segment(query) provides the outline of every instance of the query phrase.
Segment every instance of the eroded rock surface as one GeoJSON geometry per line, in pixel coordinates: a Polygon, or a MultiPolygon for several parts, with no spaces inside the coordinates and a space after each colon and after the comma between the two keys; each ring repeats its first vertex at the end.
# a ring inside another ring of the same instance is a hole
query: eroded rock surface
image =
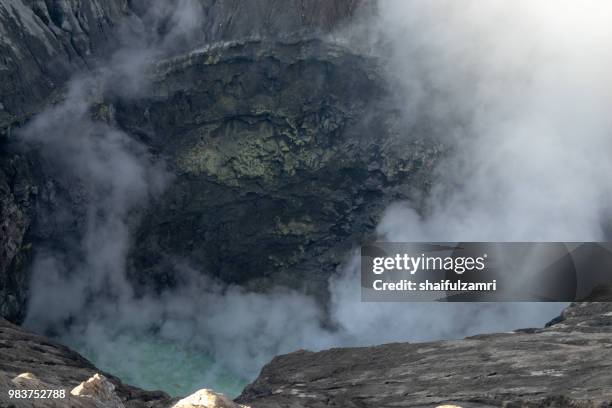
{"type": "Polygon", "coordinates": [[[31,333],[0,318],[0,408],[9,408],[131,408],[249,408],[233,402],[223,395],[207,389],[200,390],[182,399],[172,398],[160,391],[145,391],[122,383],[118,378],[102,372],[77,353],[64,346],[55,343],[44,337],[31,333]],[[62,398],[10,398],[8,390],[63,390],[62,398]]]}
{"type": "Polygon", "coordinates": [[[60,89],[75,71],[85,69],[94,64],[95,58],[103,54],[109,42],[115,40],[114,31],[121,20],[129,14],[128,0],[93,0],[84,2],[68,0],[43,1],[39,0],[2,0],[0,6],[0,134],[4,133],[44,106],[49,95],[60,89]]]}
{"type": "MultiPolygon", "coordinates": [[[[137,36],[163,19],[163,8],[177,7],[178,1],[157,4],[148,0],[92,0],[86,1],[64,0],[1,0],[0,5],[0,134],[5,134],[8,130],[45,105],[49,95],[60,89],[75,72],[90,69],[124,43],[137,36]]],[[[322,0],[291,0],[283,2],[272,0],[258,0],[245,2],[238,0],[197,0],[203,12],[196,32],[200,45],[219,41],[256,37],[277,38],[289,36],[310,36],[329,31],[354,15],[365,0],[340,0],[331,2],[322,0]]]]}
{"type": "Polygon", "coordinates": [[[27,292],[27,267],[32,254],[32,246],[31,241],[27,234],[33,222],[34,217],[36,200],[39,190],[38,184],[32,170],[31,158],[23,154],[12,151],[5,151],[0,145],[0,315],[14,321],[19,321],[24,317],[27,292]]]}
{"type": "Polygon", "coordinates": [[[94,0],[85,2],[66,0],[1,0],[0,5],[0,315],[18,323],[24,318],[27,299],[30,261],[34,252],[32,232],[38,215],[38,195],[50,197],[54,192],[46,188],[47,177],[41,177],[36,152],[20,149],[17,131],[32,115],[48,106],[55,99],[73,74],[95,65],[97,58],[104,54],[108,44],[114,40],[114,32],[121,20],[130,14],[125,0],[100,1],[94,0]]]}
{"type": "Polygon", "coordinates": [[[169,396],[160,391],[150,392],[126,385],[111,375],[103,373],[77,353],[66,347],[53,342],[41,336],[30,333],[0,318],[0,407],[55,407],[59,408],[74,407],[120,408],[119,402],[127,408],[134,407],[166,408],[172,405],[173,401],[169,396]],[[28,400],[20,401],[8,398],[8,389],[51,389],[64,390],[67,397],[63,400],[28,400]]]}
{"type": "Polygon", "coordinates": [[[115,387],[105,376],[96,373],[94,376],[78,385],[78,386],[71,390],[70,394],[73,396],[92,400],[94,403],[103,405],[110,408],[125,408],[124,404],[115,392],[115,387]]]}
{"type": "MultiPolygon", "coordinates": [[[[15,151],[14,145],[19,145],[19,130],[36,113],[62,100],[66,85],[72,78],[92,72],[123,44],[139,39],[149,43],[162,42],[166,23],[163,16],[173,10],[173,3],[151,2],[147,0],[78,1],[68,0],[0,0],[0,229],[0,314],[14,322],[22,321],[27,303],[29,262],[42,242],[60,252],[67,246],[62,240],[78,240],[87,201],[77,178],[60,178],[53,170],[53,163],[40,164],[35,150],[15,151]]],[[[176,47],[175,53],[229,41],[244,41],[255,38],[271,41],[312,38],[339,27],[370,2],[366,0],[341,0],[330,2],[319,0],[258,0],[250,2],[231,0],[198,0],[205,17],[199,20],[193,42],[176,47]]],[[[259,128],[264,136],[285,131],[287,124],[279,112],[279,122],[261,120],[264,111],[248,120],[249,112],[235,113],[221,101],[217,109],[208,116],[228,125],[212,124],[227,135],[217,160],[200,154],[203,142],[195,145],[195,131],[183,137],[184,130],[194,128],[193,123],[183,123],[193,112],[180,113],[181,106],[171,106],[172,101],[155,94],[157,108],[166,103],[172,109],[163,115],[177,119],[158,137],[180,137],[181,150],[162,152],[173,162],[186,164],[190,160],[200,166],[215,160],[235,161],[243,172],[267,171],[266,166],[296,167],[281,160],[295,161],[295,155],[284,158],[277,154],[261,159],[257,157],[275,146],[276,142],[249,137],[259,128]],[[247,145],[254,145],[253,153],[249,156],[247,145]]],[[[228,58],[219,58],[219,64],[197,62],[188,68],[190,58],[179,58],[162,64],[167,75],[156,76],[155,85],[166,89],[167,95],[183,103],[171,87],[177,87],[184,70],[202,85],[222,85],[211,90],[199,89],[185,96],[227,97],[240,95],[230,87],[244,83],[240,78],[231,79],[241,69],[265,74],[274,67],[269,64],[257,69],[246,63],[239,64],[240,55],[233,47],[228,58]],[[198,80],[196,70],[210,65],[198,80]]],[[[172,217],[181,218],[181,238],[188,239],[177,248],[172,245],[164,246],[163,237],[153,237],[148,249],[179,257],[196,253],[194,263],[198,262],[201,248],[191,251],[190,244],[202,238],[188,226],[197,215],[193,211],[213,210],[227,203],[241,212],[252,209],[255,196],[235,193],[239,187],[234,180],[229,189],[224,182],[215,192],[222,194],[216,202],[201,206],[198,201],[211,190],[202,191],[193,205],[180,205],[179,210],[192,211],[184,217],[174,213],[172,217]]],[[[181,178],[182,186],[173,190],[178,196],[167,195],[167,203],[183,202],[198,182],[211,187],[211,178],[204,180],[199,171],[189,173],[190,181],[181,178]]],[[[212,214],[202,214],[203,220],[195,224],[197,229],[204,225],[214,232],[206,240],[207,246],[215,236],[225,239],[221,246],[236,238],[235,224],[219,232],[204,222],[212,214]]],[[[279,221],[277,230],[286,235],[312,230],[306,218],[285,222],[279,221]]],[[[172,220],[165,205],[156,216],[156,209],[151,210],[151,222],[140,231],[159,231],[157,223],[172,220]]],[[[251,235],[253,226],[249,225],[239,235],[247,237],[245,245],[258,250],[253,240],[269,241],[268,233],[251,235]]],[[[249,86],[244,95],[253,106],[248,111],[257,112],[260,107],[249,86]]],[[[262,204],[265,208],[278,207],[272,192],[262,204]]],[[[295,242],[290,243],[290,257],[297,248],[304,249],[308,242],[295,242]]],[[[280,262],[291,262],[280,246],[280,262]]],[[[225,276],[234,267],[222,267],[218,274],[225,276]]],[[[149,253],[135,256],[137,266],[149,253]]],[[[253,65],[262,61],[252,55],[249,60],[253,65]]],[[[320,175],[314,175],[309,183],[316,185],[320,175]]],[[[303,197],[292,197],[294,208],[303,197]]],[[[253,46],[253,54],[264,48],[253,46]]],[[[325,119],[331,128],[338,125],[325,119]]],[[[193,108],[208,109],[205,104],[193,108]]],[[[162,144],[175,145],[166,139],[162,144]]],[[[180,86],[186,86],[184,75],[180,86]]],[[[270,90],[262,98],[270,97],[270,90]]]]}
{"type": "Polygon", "coordinates": [[[463,340],[410,344],[390,344],[373,347],[336,349],[315,353],[300,351],[276,358],[263,369],[258,379],[248,387],[237,400],[255,408],[308,407],[360,407],[433,407],[446,404],[464,407],[609,407],[612,400],[612,303],[577,303],[566,309],[557,321],[547,328],[476,336],[463,340]]]}
{"type": "Polygon", "coordinates": [[[376,60],[357,54],[340,45],[318,40],[291,42],[246,41],[224,44],[159,63],[152,74],[152,92],[148,97],[129,101],[110,101],[115,120],[122,129],[139,137],[167,160],[175,177],[161,204],[148,213],[138,231],[132,253],[133,267],[142,283],[153,278],[162,287],[181,277],[172,268],[177,259],[186,261],[200,271],[233,283],[264,288],[276,285],[294,286],[300,282],[311,285],[313,294],[325,291],[329,275],[344,259],[352,245],[373,230],[385,206],[392,200],[406,199],[412,190],[425,191],[441,148],[424,135],[403,128],[388,99],[388,91],[376,60]]]}
{"type": "Polygon", "coordinates": [[[514,332],[480,335],[461,340],[408,344],[390,344],[372,347],[335,349],[319,352],[300,351],[276,358],[262,370],[260,377],[234,402],[210,390],[201,390],[181,400],[171,399],[163,392],[147,392],[123,384],[115,377],[102,373],[78,354],[43,337],[29,333],[0,319],[0,407],[85,407],[108,408],[117,406],[162,408],[179,407],[237,408],[241,404],[252,408],[281,407],[420,407],[457,406],[466,408],[509,407],[609,407],[612,400],[612,305],[605,303],[575,303],[568,308],[546,328],[518,330],[514,332]],[[65,401],[16,401],[7,399],[9,389],[42,389],[65,389],[67,397],[65,401]]]}
{"type": "Polygon", "coordinates": [[[243,405],[238,404],[223,395],[208,389],[202,389],[179,401],[171,408],[250,408],[243,405]]]}

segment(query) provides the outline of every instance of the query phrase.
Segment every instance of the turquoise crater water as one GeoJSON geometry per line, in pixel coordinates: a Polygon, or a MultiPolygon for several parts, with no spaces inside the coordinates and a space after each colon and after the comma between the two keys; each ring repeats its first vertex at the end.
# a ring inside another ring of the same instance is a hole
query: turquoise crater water
{"type": "Polygon", "coordinates": [[[124,334],[113,339],[102,346],[98,345],[94,348],[89,345],[72,341],[68,346],[73,347],[103,371],[113,374],[124,382],[148,390],[161,390],[173,396],[186,396],[202,388],[209,388],[233,398],[239,395],[250,380],[238,377],[221,368],[206,351],[150,336],[133,336],[124,334]]]}

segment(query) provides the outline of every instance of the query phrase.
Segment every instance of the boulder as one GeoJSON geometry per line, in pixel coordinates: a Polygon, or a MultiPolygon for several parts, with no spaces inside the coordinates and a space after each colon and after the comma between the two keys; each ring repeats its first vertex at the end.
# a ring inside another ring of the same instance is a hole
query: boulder
{"type": "Polygon", "coordinates": [[[225,396],[208,389],[201,389],[189,396],[177,402],[172,408],[249,408],[245,406],[237,404],[225,396]]]}
{"type": "Polygon", "coordinates": [[[0,318],[0,407],[38,407],[71,408],[84,407],[107,408],[166,408],[172,405],[173,401],[168,395],[160,391],[146,391],[124,384],[117,378],[98,369],[90,362],[77,353],[42,336],[31,333],[0,318]],[[28,399],[20,400],[8,398],[9,389],[32,390],[64,390],[66,397],[62,399],[28,399]]]}
{"type": "Polygon", "coordinates": [[[97,373],[94,376],[83,382],[73,389],[71,390],[70,394],[74,396],[85,398],[91,398],[105,407],[110,408],[126,408],[115,392],[115,386],[104,376],[97,373]]]}

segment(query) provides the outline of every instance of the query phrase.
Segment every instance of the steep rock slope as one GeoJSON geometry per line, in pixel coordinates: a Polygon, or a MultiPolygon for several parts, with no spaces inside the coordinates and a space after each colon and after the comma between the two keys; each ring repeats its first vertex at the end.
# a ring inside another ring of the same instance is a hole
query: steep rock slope
{"type": "Polygon", "coordinates": [[[8,128],[11,124],[15,124],[42,107],[49,94],[59,89],[75,70],[82,69],[94,63],[94,58],[102,53],[108,42],[113,40],[115,27],[129,12],[127,0],[100,1],[96,0],[86,2],[62,0],[45,1],[39,0],[2,0],[0,4],[0,129],[8,128]]]}
{"type": "MultiPolygon", "coordinates": [[[[49,94],[60,89],[67,79],[76,71],[94,67],[101,57],[108,55],[121,44],[136,39],[155,41],[163,38],[164,20],[181,2],[156,3],[149,0],[94,0],[88,1],[64,0],[1,0],[0,5],[0,129],[6,133],[10,124],[15,125],[44,105],[49,94]]],[[[272,0],[241,1],[237,0],[196,0],[203,12],[196,35],[196,43],[205,44],[219,41],[255,37],[277,38],[291,35],[310,36],[331,30],[353,15],[365,0],[342,0],[330,2],[319,0],[294,0],[283,2],[272,0]]]]}
{"type": "Polygon", "coordinates": [[[411,344],[390,344],[373,347],[336,349],[316,353],[301,351],[276,358],[263,369],[258,379],[246,389],[237,400],[256,408],[275,407],[312,407],[430,407],[447,404],[469,407],[599,407],[608,406],[612,400],[612,307],[609,303],[572,303],[548,328],[475,336],[464,340],[411,344]]]}
{"type": "MultiPolygon", "coordinates": [[[[260,38],[258,39],[308,38],[334,30],[356,16],[373,10],[375,2],[371,0],[283,0],[253,0],[249,1],[237,0],[195,0],[200,6],[203,14],[198,26],[199,42],[208,44],[222,41],[260,38]]],[[[153,3],[149,0],[131,0],[128,4],[135,14],[144,18],[151,8],[153,3]]],[[[166,7],[156,3],[153,7],[166,7]]]]}
{"type": "Polygon", "coordinates": [[[2,0],[0,4],[0,276],[0,315],[19,322],[24,316],[27,292],[28,270],[33,241],[30,232],[37,216],[37,199],[44,189],[44,181],[37,167],[38,158],[34,152],[26,152],[21,149],[15,135],[17,129],[34,114],[45,107],[75,72],[94,65],[96,58],[103,54],[120,20],[128,15],[127,1],[122,0],[81,2],[62,0],[45,1],[39,0],[2,0]]]}
{"type": "MultiPolygon", "coordinates": [[[[72,180],[60,180],[47,171],[52,163],[41,164],[35,150],[22,150],[17,136],[19,128],[35,113],[62,99],[63,90],[69,78],[94,68],[124,42],[150,42],[163,41],[167,14],[182,2],[162,3],[145,0],[80,1],[66,0],[0,0],[0,227],[2,231],[0,242],[0,314],[17,323],[24,317],[26,303],[29,261],[41,241],[48,242],[75,233],[82,215],[83,196],[72,180]],[[59,210],[63,211],[61,224],[54,217],[59,210]]],[[[295,0],[280,2],[274,0],[240,1],[197,0],[203,12],[193,43],[183,44],[187,49],[220,41],[254,37],[273,39],[292,37],[312,37],[333,29],[354,15],[365,0],[342,0],[331,2],[316,0],[295,0]]],[[[182,123],[175,123],[173,133],[180,132],[182,123]]]]}
{"type": "Polygon", "coordinates": [[[0,315],[15,321],[21,320],[24,316],[27,285],[27,266],[31,257],[31,245],[27,237],[27,232],[33,217],[35,203],[38,192],[35,177],[32,173],[32,167],[31,159],[19,153],[0,153],[0,315]]]}
{"type": "Polygon", "coordinates": [[[194,265],[197,269],[230,282],[268,287],[275,284],[294,286],[305,281],[318,294],[326,285],[326,280],[354,243],[373,230],[380,214],[390,200],[408,197],[410,189],[424,191],[440,147],[401,128],[399,118],[390,107],[387,91],[375,60],[358,55],[341,46],[318,40],[302,40],[294,42],[247,41],[214,47],[159,63],[153,73],[152,93],[146,98],[112,103],[113,120],[124,130],[139,137],[166,159],[176,176],[161,205],[151,209],[139,229],[132,253],[134,270],[143,279],[154,277],[162,286],[178,276],[172,268],[177,259],[194,265]]]}
{"type": "MultiPolygon", "coordinates": [[[[22,389],[64,389],[69,396],[71,390],[100,371],[88,361],[78,354],[64,346],[55,343],[43,337],[28,332],[0,318],[0,390],[2,394],[0,398],[0,406],[4,407],[11,402],[15,407],[32,406],[37,406],[35,400],[24,401],[8,400],[8,389],[17,388],[10,380],[24,373],[30,373],[46,386],[42,387],[27,385],[22,389]]],[[[114,376],[104,374],[115,387],[115,391],[127,407],[169,407],[171,400],[164,392],[148,392],[124,384],[114,376]]],[[[64,407],[75,406],[66,400],[58,400],[56,407],[64,407]]]]}
{"type": "Polygon", "coordinates": [[[5,408],[166,408],[249,408],[232,402],[228,397],[208,389],[202,389],[185,398],[172,398],[160,391],[147,391],[124,384],[117,378],[102,372],[77,353],[44,337],[30,333],[0,318],[0,407],[5,408]],[[32,398],[35,392],[39,395],[48,395],[50,398],[32,398]],[[18,392],[19,398],[12,396],[8,391],[18,392]]]}

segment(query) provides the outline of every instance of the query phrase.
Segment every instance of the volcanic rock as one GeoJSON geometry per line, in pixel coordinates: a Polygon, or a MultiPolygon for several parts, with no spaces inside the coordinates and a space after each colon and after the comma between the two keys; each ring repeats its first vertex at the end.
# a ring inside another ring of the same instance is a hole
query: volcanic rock
{"type": "Polygon", "coordinates": [[[309,407],[381,408],[386,407],[434,407],[440,405],[456,405],[467,408],[505,407],[608,407],[612,402],[612,303],[575,303],[565,310],[555,323],[544,329],[520,330],[508,333],[485,334],[459,340],[409,344],[405,343],[388,344],[373,347],[332,349],[316,353],[301,351],[277,357],[263,369],[258,379],[245,389],[237,401],[256,408],[309,407]]]}
{"type": "Polygon", "coordinates": [[[177,402],[172,408],[250,408],[243,405],[239,405],[223,395],[208,389],[201,389],[189,396],[177,402]]]}
{"type": "MultiPolygon", "coordinates": [[[[336,111],[348,101],[327,103],[319,94],[311,96],[311,106],[303,115],[265,112],[278,106],[266,103],[281,83],[273,84],[279,75],[274,53],[258,44],[229,48],[227,57],[205,63],[202,52],[164,62],[154,80],[166,93],[138,103],[134,110],[151,108],[155,115],[162,106],[170,107],[182,97],[194,100],[193,109],[207,109],[206,100],[222,98],[209,116],[211,122],[207,129],[195,111],[183,111],[179,104],[162,115],[177,120],[169,128],[145,123],[157,133],[154,141],[143,140],[141,117],[125,121],[126,110],[118,110],[118,116],[150,150],[169,144],[159,159],[183,164],[175,168],[180,174],[178,185],[167,194],[161,207],[151,210],[139,233],[152,232],[152,237],[131,253],[135,269],[141,266],[147,271],[154,270],[154,280],[162,285],[168,284],[160,275],[168,271],[165,265],[157,269],[155,260],[180,259],[195,265],[216,238],[222,247],[230,240],[245,239],[240,250],[255,251],[278,244],[278,259],[270,261],[255,259],[259,267],[251,275],[257,279],[270,264],[297,265],[312,240],[324,235],[323,249],[332,239],[334,226],[323,220],[309,221],[308,212],[299,208],[310,207],[315,193],[329,188],[317,185],[326,174],[316,173],[289,181],[314,185],[313,195],[277,197],[277,192],[264,193],[267,188],[291,189],[277,184],[263,185],[255,195],[249,193],[256,180],[240,191],[240,181],[227,172],[239,171],[238,177],[274,171],[266,166],[309,172],[302,164],[294,165],[296,150],[288,154],[268,151],[283,148],[265,135],[279,135],[297,125],[293,119],[304,120],[311,131],[323,127],[328,135],[334,133],[345,119],[345,113],[336,111]],[[268,220],[262,233],[250,234],[260,225],[252,221],[239,228],[245,211],[252,211],[256,198],[262,198],[260,206],[271,211],[289,204],[288,216],[268,220]],[[215,129],[227,135],[218,150],[200,156],[205,140],[195,144],[197,133],[215,129]],[[184,242],[166,242],[159,224],[174,220],[179,218],[176,228],[184,242]],[[206,164],[218,163],[224,160],[235,162],[224,172],[215,171],[225,181],[216,189],[214,173],[208,177],[206,164]],[[246,90],[232,89],[268,74],[273,75],[262,85],[273,86],[258,98],[251,83],[246,90]],[[226,227],[215,221],[218,205],[234,207],[222,221],[238,217],[226,227]],[[202,86],[216,85],[209,89],[182,89],[190,75],[202,86]],[[223,103],[242,96],[247,97],[240,112],[223,103]],[[190,206],[183,201],[200,183],[203,189],[190,206]],[[193,248],[191,243],[200,241],[204,225],[211,235],[193,248]],[[220,194],[216,202],[200,202],[211,193],[220,194]],[[171,208],[178,202],[180,211],[189,211],[182,216],[171,208]],[[245,155],[248,145],[254,145],[253,157],[245,155]],[[149,263],[146,258],[157,249],[161,250],[149,263]],[[254,73],[243,78],[239,76],[240,70],[254,73]],[[263,137],[250,138],[259,128],[263,137]],[[279,245],[288,236],[288,248],[279,245]],[[241,63],[242,54],[251,62],[241,63]],[[147,101],[154,101],[156,106],[148,107],[147,101]],[[198,69],[205,69],[198,80],[198,69]]],[[[123,44],[152,35],[163,36],[163,19],[156,20],[150,2],[138,0],[81,1],[3,0],[0,4],[0,178],[0,315],[18,323],[24,319],[27,300],[30,263],[41,244],[52,243],[55,251],[61,252],[67,245],[66,240],[79,240],[87,199],[78,179],[56,175],[52,162],[41,161],[36,148],[25,149],[19,139],[19,130],[33,115],[61,101],[70,78],[93,72],[123,44]]],[[[357,14],[368,0],[290,0],[280,3],[274,0],[240,1],[199,0],[204,16],[198,23],[194,42],[172,51],[177,54],[199,47],[217,46],[217,55],[227,42],[276,41],[299,41],[320,37],[337,28],[357,14]]],[[[218,274],[228,281],[244,280],[243,263],[221,264],[218,274]]],[[[305,61],[310,73],[334,67],[334,63],[316,62],[316,52],[310,52],[312,62],[305,61]]],[[[282,64],[296,66],[303,46],[284,46],[296,65],[286,58],[282,64]]],[[[358,194],[348,202],[334,203],[345,216],[350,216],[349,206],[364,195],[358,194]]],[[[304,99],[306,90],[302,87],[292,102],[285,98],[293,111],[304,99]]],[[[221,261],[217,255],[222,248],[216,248],[203,269],[207,270],[221,261]]],[[[316,161],[326,146],[315,146],[315,151],[306,159],[316,161]]],[[[100,108],[126,105],[112,99],[101,104],[100,108]]],[[[92,115],[99,120],[109,120],[109,115],[99,115],[99,110],[92,115]]],[[[373,225],[368,213],[360,223],[373,225]]],[[[348,228],[347,222],[342,221],[337,228],[348,228]]],[[[337,210],[329,209],[325,219],[337,210]]],[[[340,77],[337,71],[329,79],[340,77]]],[[[241,256],[256,255],[245,252],[241,256]]]]}
{"type": "Polygon", "coordinates": [[[123,384],[120,380],[113,376],[102,372],[77,353],[44,337],[29,332],[0,318],[0,407],[59,407],[79,407],[116,408],[121,406],[139,408],[165,408],[170,406],[173,401],[169,396],[160,391],[146,391],[123,384]],[[22,400],[8,398],[9,389],[29,390],[36,389],[65,390],[66,399],[22,400]]]}

